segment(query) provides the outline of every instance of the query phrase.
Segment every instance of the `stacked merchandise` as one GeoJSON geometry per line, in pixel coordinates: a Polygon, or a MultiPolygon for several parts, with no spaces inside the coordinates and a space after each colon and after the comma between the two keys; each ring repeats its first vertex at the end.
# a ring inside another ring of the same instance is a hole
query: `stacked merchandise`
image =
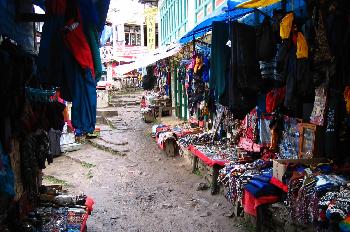
{"type": "MultiPolygon", "coordinates": [[[[53,0],[45,1],[45,7],[40,3],[46,10],[46,18],[41,37],[39,55],[34,47],[35,36],[33,32],[33,23],[27,20],[37,20],[33,16],[33,1],[24,1],[8,1],[4,4],[0,4],[0,16],[2,22],[0,26],[0,66],[3,77],[0,86],[0,96],[2,103],[0,119],[0,231],[3,223],[13,226],[17,225],[21,220],[33,207],[41,185],[42,177],[42,169],[53,162],[53,157],[61,154],[60,143],[60,136],[68,114],[65,101],[72,102],[72,123],[77,135],[87,134],[94,131],[96,118],[96,82],[101,74],[101,62],[99,58],[99,36],[102,31],[109,5],[109,0],[85,3],[85,1],[60,1],[53,0]],[[26,15],[26,22],[22,22],[23,18],[18,16],[18,9],[26,15]]],[[[30,231],[24,228],[11,231],[30,231]]]]}
{"type": "MultiPolygon", "coordinates": [[[[226,197],[234,204],[240,202],[244,207],[245,212],[256,216],[256,210],[259,205],[272,203],[278,201],[284,201],[290,213],[291,221],[299,225],[310,223],[325,228],[335,228],[347,231],[346,226],[349,220],[349,206],[346,201],[348,180],[347,165],[350,161],[348,145],[350,140],[349,108],[349,68],[344,66],[349,56],[349,33],[342,32],[342,27],[349,31],[349,2],[339,0],[301,2],[295,9],[293,3],[287,6],[294,10],[287,13],[277,4],[271,8],[263,9],[266,14],[254,13],[237,22],[213,22],[210,70],[210,88],[216,102],[227,108],[232,114],[231,123],[238,119],[240,124],[233,133],[225,127],[213,125],[213,135],[204,135],[180,141],[185,145],[198,143],[207,146],[217,138],[224,143],[229,139],[232,147],[239,148],[236,156],[221,170],[220,181],[225,187],[226,197]],[[320,164],[320,157],[332,159],[334,164],[320,164]],[[247,152],[241,156],[241,150],[247,152]],[[248,21],[255,15],[255,20],[248,21]]],[[[217,113],[215,118],[222,118],[221,114],[217,113]]],[[[210,149],[205,148],[208,154],[212,154],[210,149]]]]}
{"type": "Polygon", "coordinates": [[[166,95],[160,91],[148,91],[142,96],[140,104],[142,117],[145,121],[146,122],[152,122],[159,116],[165,116],[164,113],[166,110],[167,107],[168,109],[171,105],[171,99],[166,95]],[[165,111],[163,112],[162,110],[162,115],[157,115],[159,114],[159,110],[160,106],[165,111]]]}
{"type": "Polygon", "coordinates": [[[38,206],[31,212],[27,216],[20,225],[16,225],[16,231],[38,231],[36,232],[55,231],[80,232],[86,232],[86,223],[89,216],[91,214],[94,201],[90,198],[83,195],[79,196],[68,195],[62,191],[62,186],[41,186],[41,192],[38,206]]]}

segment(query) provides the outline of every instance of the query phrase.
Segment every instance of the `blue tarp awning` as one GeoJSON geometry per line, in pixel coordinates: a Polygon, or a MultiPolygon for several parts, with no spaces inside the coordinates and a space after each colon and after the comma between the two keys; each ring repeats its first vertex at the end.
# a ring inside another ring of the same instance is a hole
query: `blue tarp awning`
{"type": "Polygon", "coordinates": [[[252,9],[239,9],[237,8],[233,10],[228,10],[231,5],[232,9],[237,5],[245,1],[241,0],[237,0],[239,1],[228,1],[228,8],[223,8],[221,12],[219,12],[219,14],[206,19],[197,25],[190,31],[181,38],[179,42],[183,44],[187,43],[193,40],[193,37],[197,38],[202,36],[211,30],[212,23],[216,21],[226,21],[230,19],[232,20],[236,20],[241,17],[253,11],[252,9]]]}
{"type": "MultiPolygon", "coordinates": [[[[193,40],[193,37],[197,38],[204,35],[211,30],[212,23],[216,21],[233,21],[237,20],[242,23],[250,25],[255,25],[262,22],[265,16],[263,14],[259,14],[258,17],[253,12],[257,12],[255,8],[236,8],[237,5],[246,1],[244,0],[228,0],[227,7],[223,9],[221,13],[215,16],[206,19],[195,27],[181,38],[179,42],[183,44],[187,43],[193,40]]],[[[305,17],[307,12],[305,0],[293,0],[292,2],[287,0],[286,11],[293,11],[297,17],[305,17]]],[[[259,11],[267,15],[272,16],[274,9],[282,9],[282,5],[281,1],[266,7],[258,8],[258,12],[259,11]]]]}

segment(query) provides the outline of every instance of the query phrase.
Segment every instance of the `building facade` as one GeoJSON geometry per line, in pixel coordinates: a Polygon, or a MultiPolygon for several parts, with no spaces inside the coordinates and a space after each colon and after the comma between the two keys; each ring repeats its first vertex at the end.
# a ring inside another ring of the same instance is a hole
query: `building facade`
{"type": "Polygon", "coordinates": [[[171,44],[170,43],[178,41],[181,37],[194,28],[198,23],[202,22],[205,18],[209,17],[223,6],[226,5],[227,0],[163,0],[159,2],[158,8],[159,10],[159,23],[160,27],[159,31],[160,33],[159,38],[161,45],[171,44]]]}
{"type": "MultiPolygon", "coordinates": [[[[158,8],[159,14],[159,23],[160,27],[159,34],[160,45],[164,46],[171,43],[179,41],[183,36],[193,29],[196,25],[200,23],[205,19],[214,16],[215,13],[221,12],[221,8],[227,5],[227,0],[163,0],[159,2],[158,8]]],[[[175,107],[175,112],[177,117],[182,119],[187,120],[189,116],[188,107],[188,101],[185,87],[177,76],[179,74],[175,71],[172,75],[172,93],[173,107],[175,107]]]]}

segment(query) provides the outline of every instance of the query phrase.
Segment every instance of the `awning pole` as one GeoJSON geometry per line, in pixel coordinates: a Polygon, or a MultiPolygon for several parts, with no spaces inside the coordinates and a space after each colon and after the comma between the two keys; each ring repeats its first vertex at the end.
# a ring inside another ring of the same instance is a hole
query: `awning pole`
{"type": "Polygon", "coordinates": [[[287,0],[282,0],[282,6],[281,7],[284,12],[286,12],[287,6],[286,8],[287,4],[287,0]]]}
{"type": "Polygon", "coordinates": [[[192,41],[193,49],[193,55],[195,55],[196,54],[195,47],[196,44],[195,37],[193,34],[193,43],[192,41]]]}

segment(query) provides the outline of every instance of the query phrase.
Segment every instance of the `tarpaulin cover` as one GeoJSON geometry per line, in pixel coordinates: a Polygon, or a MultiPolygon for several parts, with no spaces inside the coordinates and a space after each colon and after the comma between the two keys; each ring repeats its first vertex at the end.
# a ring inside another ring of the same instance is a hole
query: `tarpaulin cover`
{"type": "MultiPolygon", "coordinates": [[[[210,15],[210,17],[206,19],[197,25],[190,31],[183,36],[179,41],[182,45],[193,40],[193,37],[197,38],[204,35],[211,30],[212,23],[216,21],[233,21],[237,20],[242,23],[249,25],[256,25],[261,23],[265,17],[263,14],[259,14],[258,17],[254,14],[254,8],[235,8],[240,4],[245,1],[239,0],[228,0],[227,4],[227,8],[223,8],[221,13],[214,15],[210,15]]],[[[305,17],[307,13],[305,0],[295,0],[293,1],[287,1],[286,8],[287,11],[293,11],[296,17],[305,17]]],[[[272,4],[265,7],[259,7],[259,11],[260,11],[270,16],[273,14],[273,10],[277,9],[281,9],[281,2],[277,2],[272,4]]]]}
{"type": "Polygon", "coordinates": [[[211,30],[212,23],[217,21],[221,21],[236,20],[249,13],[253,11],[252,9],[236,9],[232,10],[235,6],[241,3],[243,1],[231,1],[230,3],[231,11],[224,11],[213,17],[211,14],[211,17],[206,19],[200,23],[196,26],[190,31],[181,38],[179,42],[183,44],[187,43],[193,40],[193,37],[197,38],[202,36],[211,30]]]}
{"type": "Polygon", "coordinates": [[[273,4],[282,0],[250,0],[245,2],[244,2],[238,5],[237,8],[252,8],[265,7],[273,4]]]}

